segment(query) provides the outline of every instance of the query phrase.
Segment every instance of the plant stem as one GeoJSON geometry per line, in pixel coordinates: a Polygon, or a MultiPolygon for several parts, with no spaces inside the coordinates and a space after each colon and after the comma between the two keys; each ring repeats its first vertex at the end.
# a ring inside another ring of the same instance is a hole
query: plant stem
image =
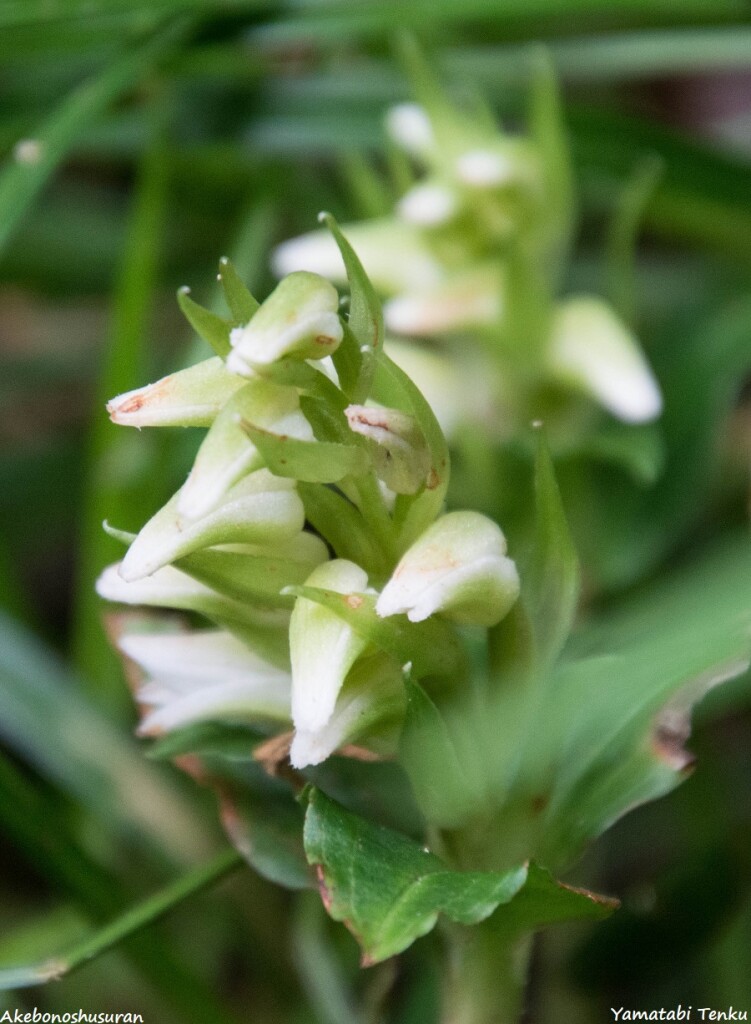
{"type": "Polygon", "coordinates": [[[507,935],[490,920],[472,928],[457,927],[448,932],[448,967],[444,986],[441,1024],[518,1024],[522,1012],[531,948],[531,936],[507,935]]]}

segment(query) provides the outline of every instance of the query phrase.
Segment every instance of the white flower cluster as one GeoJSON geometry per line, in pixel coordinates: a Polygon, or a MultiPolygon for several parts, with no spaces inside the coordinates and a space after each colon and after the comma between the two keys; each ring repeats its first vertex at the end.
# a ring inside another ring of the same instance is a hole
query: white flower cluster
{"type": "MultiPolygon", "coordinates": [[[[136,698],[144,710],[140,732],[151,737],[203,721],[243,721],[270,730],[294,729],[289,756],[296,768],[318,763],[348,743],[366,744],[378,752],[392,747],[405,709],[402,665],[329,607],[286,589],[300,586],[345,597],[352,609],[368,601],[378,617],[404,616],[415,624],[435,614],[453,622],[490,626],[502,618],[518,596],[519,580],[500,528],[483,516],[471,512],[440,515],[391,563],[388,578],[347,558],[332,557],[324,539],[308,530],[299,479],[338,482],[341,497],[357,491],[334,465],[326,475],[326,456],[333,446],[335,461],[343,445],[321,444],[304,410],[303,388],[277,379],[273,373],[286,367],[307,374],[308,390],[321,386],[329,401],[327,416],[337,418],[369,477],[380,482],[379,494],[418,496],[427,488],[431,470],[430,454],[417,420],[406,412],[371,404],[346,404],[330,355],[341,344],[344,332],[335,288],[309,271],[287,277],[245,324],[229,325],[227,353],[115,399],[108,406],[113,422],[134,426],[197,425],[209,427],[186,483],[133,539],[122,562],[106,570],[97,582],[100,595],[118,603],[200,613],[212,628],[197,628],[155,616],[148,630],[124,631],[118,645],[139,671],[136,698]],[[285,454],[270,461],[259,438],[294,454],[292,475],[284,476],[285,454]]],[[[348,455],[350,469],[361,464],[348,455]]]]}

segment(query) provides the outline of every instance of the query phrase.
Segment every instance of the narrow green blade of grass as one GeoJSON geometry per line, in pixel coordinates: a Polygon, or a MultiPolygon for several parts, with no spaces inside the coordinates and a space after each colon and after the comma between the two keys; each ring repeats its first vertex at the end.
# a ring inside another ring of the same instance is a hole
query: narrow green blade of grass
{"type": "Polygon", "coordinates": [[[549,24],[560,32],[563,18],[569,32],[595,25],[689,23],[743,21],[748,12],[743,0],[715,0],[709,14],[705,0],[504,0],[501,11],[496,0],[444,0],[439,5],[432,0],[415,0],[407,6],[397,0],[344,5],[334,0],[322,3],[317,0],[307,0],[307,4],[295,4],[288,15],[258,29],[259,35],[264,41],[279,44],[305,39],[328,42],[354,38],[368,38],[392,32],[397,27],[431,31],[457,24],[497,22],[503,18],[504,32],[509,33],[522,28],[536,35],[549,24]]]}
{"type": "Polygon", "coordinates": [[[97,116],[101,115],[112,102],[135,83],[184,37],[189,24],[181,20],[170,25],[137,48],[128,51],[96,77],[88,80],[66,97],[23,148],[16,151],[16,156],[0,175],[0,252],[5,248],[26,212],[47,181],[68,154],[81,134],[97,116]]]}
{"type": "Polygon", "coordinates": [[[606,241],[606,255],[605,266],[607,281],[607,291],[614,306],[627,323],[634,324],[636,312],[636,286],[635,282],[637,242],[646,207],[658,186],[662,171],[662,164],[658,156],[647,156],[638,163],[622,191],[617,203],[606,241]]]}
{"type": "Polygon", "coordinates": [[[156,124],[157,139],[145,154],[137,188],[119,278],[116,286],[111,330],[99,376],[89,443],[87,487],[80,519],[80,546],[73,639],[74,660],[84,679],[90,679],[104,702],[123,711],[130,705],[124,686],[119,661],[106,638],[101,624],[102,603],[94,591],[95,580],[103,569],[122,555],[121,547],[102,531],[104,518],[125,527],[136,527],[151,513],[147,502],[153,499],[153,455],[160,438],[137,436],[109,422],[103,407],[109,398],[142,384],[147,364],[145,353],[151,309],[157,282],[168,191],[168,157],[162,140],[163,124],[156,124]]]}
{"type": "Polygon", "coordinates": [[[61,956],[51,957],[35,964],[0,969],[0,989],[13,989],[29,987],[57,980],[110,949],[162,916],[191,895],[211,885],[242,863],[242,857],[233,849],[226,849],[208,863],[193,869],[151,897],[127,911],[95,934],[83,940],[61,956]]]}
{"type": "MultiPolygon", "coordinates": [[[[58,794],[46,792],[36,787],[0,752],[0,819],[4,832],[43,876],[48,884],[66,893],[93,923],[103,923],[125,909],[133,899],[126,886],[83,847],[76,836],[58,794]]],[[[173,1010],[177,1019],[189,1019],[197,1024],[233,1024],[209,987],[199,979],[182,957],[179,945],[154,928],[131,936],[122,951],[139,971],[145,982],[156,992],[161,1003],[173,1010]]]]}

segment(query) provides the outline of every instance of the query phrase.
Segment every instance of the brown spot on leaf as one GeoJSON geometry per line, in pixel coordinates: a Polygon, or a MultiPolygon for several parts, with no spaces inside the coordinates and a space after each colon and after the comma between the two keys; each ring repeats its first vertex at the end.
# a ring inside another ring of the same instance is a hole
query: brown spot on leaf
{"type": "Polygon", "coordinates": [[[363,597],[357,594],[350,594],[345,596],[345,602],[350,609],[355,610],[359,609],[363,603],[363,597]]]}
{"type": "Polygon", "coordinates": [[[332,898],[326,882],[324,870],[322,864],[316,864],[315,867],[319,893],[325,909],[327,913],[331,913],[332,902],[332,898]]]}
{"type": "Polygon", "coordinates": [[[426,483],[426,489],[431,490],[436,489],[440,483],[440,477],[434,466],[430,468],[426,483]]]}
{"type": "Polygon", "coordinates": [[[663,722],[657,724],[652,737],[652,750],[657,759],[673,770],[680,773],[689,773],[696,761],[695,755],[682,746],[687,738],[686,730],[678,730],[663,722]]]}
{"type": "Polygon", "coordinates": [[[333,339],[331,337],[324,335],[319,335],[315,337],[315,344],[323,346],[329,346],[333,343],[333,339]]]}

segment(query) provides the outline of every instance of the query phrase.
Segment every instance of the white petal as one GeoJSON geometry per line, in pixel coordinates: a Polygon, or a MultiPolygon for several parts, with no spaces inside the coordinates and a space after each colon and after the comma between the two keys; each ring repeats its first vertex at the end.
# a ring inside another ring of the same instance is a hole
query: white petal
{"type": "Polygon", "coordinates": [[[483,515],[473,512],[454,512],[440,517],[405,553],[379,598],[376,607],[377,614],[382,617],[406,613],[411,621],[418,622],[437,612],[462,623],[492,626],[502,619],[514,603],[519,593],[519,578],[514,562],[506,556],[506,540],[499,527],[483,515]]]}
{"type": "Polygon", "coordinates": [[[649,421],[660,415],[662,408],[662,397],[656,380],[635,338],[606,303],[594,297],[574,297],[562,303],[556,313],[549,355],[550,368],[563,381],[588,392],[614,415],[625,422],[636,423],[649,421]]]}
{"type": "Polygon", "coordinates": [[[384,318],[387,329],[397,333],[415,336],[422,336],[454,330],[460,328],[498,322],[503,312],[503,285],[500,267],[488,266],[446,280],[440,287],[418,292],[405,293],[384,303],[384,318]]]}
{"type": "MultiPolygon", "coordinates": [[[[309,600],[297,598],[290,625],[290,650],[292,669],[292,715],[296,728],[304,730],[318,730],[327,722],[333,712],[337,697],[348,671],[368,644],[358,634],[333,612],[309,600]]],[[[307,580],[306,585],[331,590],[344,594],[365,592],[367,585],[367,575],[358,565],[345,560],[335,560],[318,567],[307,580]]]]}
{"type": "Polygon", "coordinates": [[[190,520],[179,512],[179,492],[143,527],[123,560],[121,571],[124,579],[132,581],[151,574],[160,568],[193,551],[213,545],[239,542],[272,544],[282,542],[299,532],[304,524],[304,510],[293,480],[275,477],[263,468],[244,478],[226,493],[220,505],[205,516],[190,520]]]}

